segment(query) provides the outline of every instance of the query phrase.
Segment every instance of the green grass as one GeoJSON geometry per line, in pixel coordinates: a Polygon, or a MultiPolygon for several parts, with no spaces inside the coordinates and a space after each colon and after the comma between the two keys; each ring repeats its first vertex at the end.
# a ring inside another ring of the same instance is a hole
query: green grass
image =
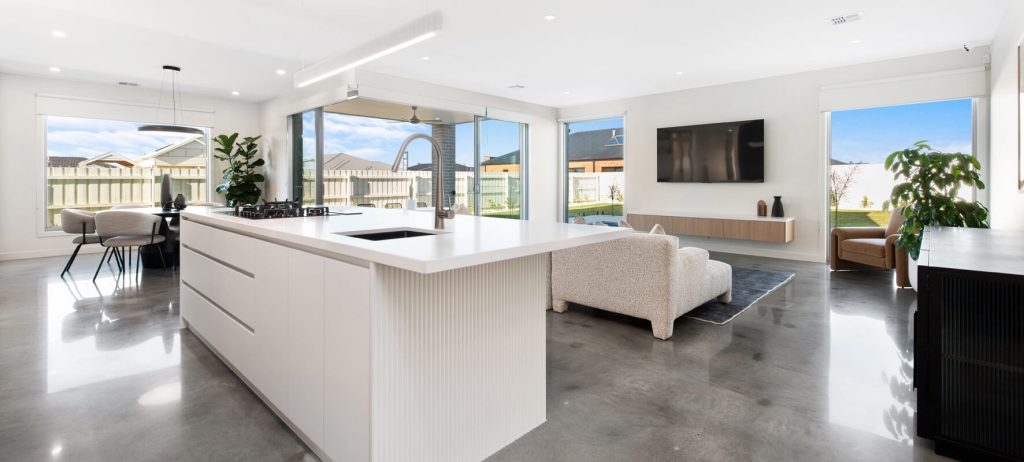
{"type": "Polygon", "coordinates": [[[886,227],[890,216],[890,212],[886,212],[874,210],[841,210],[838,211],[838,223],[836,223],[836,213],[833,209],[829,211],[829,217],[832,227],[886,227]]]}
{"type": "Polygon", "coordinates": [[[610,215],[621,216],[623,213],[623,204],[594,204],[592,205],[578,206],[570,207],[567,215],[571,218],[577,216],[602,215],[610,215]]]}

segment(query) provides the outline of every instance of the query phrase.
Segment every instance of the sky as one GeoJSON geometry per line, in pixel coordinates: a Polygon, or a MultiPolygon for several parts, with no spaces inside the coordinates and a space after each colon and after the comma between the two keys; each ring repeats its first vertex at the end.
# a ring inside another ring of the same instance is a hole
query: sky
{"type": "Polygon", "coordinates": [[[831,117],[832,131],[832,158],[846,162],[883,163],[886,156],[893,152],[909,147],[917,141],[926,140],[934,150],[972,154],[972,101],[968,99],[948,101],[833,112],[831,117]]]}
{"type": "Polygon", "coordinates": [[[157,135],[136,131],[141,123],[65,117],[48,116],[46,120],[47,128],[46,143],[48,156],[71,156],[88,158],[111,151],[117,152],[131,158],[137,158],[163,147],[191,137],[194,135],[157,135]]]}

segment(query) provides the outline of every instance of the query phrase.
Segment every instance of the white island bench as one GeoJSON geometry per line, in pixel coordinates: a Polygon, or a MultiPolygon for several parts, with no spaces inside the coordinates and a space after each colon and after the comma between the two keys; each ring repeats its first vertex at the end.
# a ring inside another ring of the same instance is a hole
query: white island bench
{"type": "Polygon", "coordinates": [[[433,215],[414,211],[338,208],[363,214],[254,220],[229,216],[198,206],[181,213],[181,316],[184,324],[241,377],[322,459],[338,461],[464,461],[484,459],[545,421],[545,309],[548,304],[549,252],[619,238],[631,232],[626,229],[461,216],[446,222],[447,229],[435,235],[375,241],[350,236],[367,232],[412,230],[433,233],[433,215]]]}

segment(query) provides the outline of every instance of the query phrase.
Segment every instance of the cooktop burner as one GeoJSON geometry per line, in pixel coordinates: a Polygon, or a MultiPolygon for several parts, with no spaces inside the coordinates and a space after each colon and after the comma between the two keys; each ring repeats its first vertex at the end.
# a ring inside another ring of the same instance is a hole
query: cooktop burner
{"type": "Polygon", "coordinates": [[[227,215],[250,219],[271,219],[278,218],[311,217],[339,215],[343,213],[337,212],[333,212],[326,206],[317,206],[303,207],[300,200],[290,201],[265,201],[261,204],[248,204],[237,207],[234,210],[218,212],[227,215]]]}

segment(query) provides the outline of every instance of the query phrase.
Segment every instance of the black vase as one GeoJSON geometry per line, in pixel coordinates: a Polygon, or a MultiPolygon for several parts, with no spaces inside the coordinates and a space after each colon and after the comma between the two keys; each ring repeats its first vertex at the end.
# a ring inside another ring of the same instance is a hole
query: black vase
{"type": "Polygon", "coordinates": [[[774,200],[773,202],[771,216],[779,218],[784,217],[784,210],[783,205],[781,201],[781,196],[774,196],[774,200]]]}

